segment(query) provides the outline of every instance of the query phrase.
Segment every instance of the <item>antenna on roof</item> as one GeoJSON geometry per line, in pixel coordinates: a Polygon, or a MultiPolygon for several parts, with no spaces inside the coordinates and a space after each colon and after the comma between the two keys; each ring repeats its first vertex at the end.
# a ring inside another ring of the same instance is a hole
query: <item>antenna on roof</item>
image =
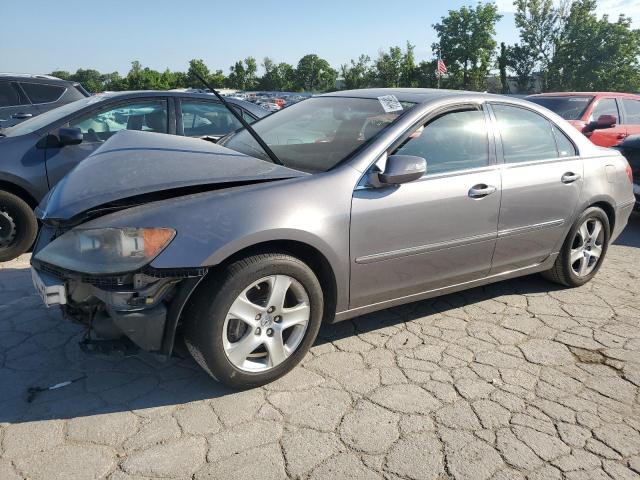
{"type": "Polygon", "coordinates": [[[215,88],[204,79],[201,75],[194,71],[194,74],[220,101],[234,116],[252,136],[271,160],[274,163],[278,165],[284,165],[280,159],[275,154],[236,109],[235,109],[225,100],[223,96],[219,94],[215,88]]]}

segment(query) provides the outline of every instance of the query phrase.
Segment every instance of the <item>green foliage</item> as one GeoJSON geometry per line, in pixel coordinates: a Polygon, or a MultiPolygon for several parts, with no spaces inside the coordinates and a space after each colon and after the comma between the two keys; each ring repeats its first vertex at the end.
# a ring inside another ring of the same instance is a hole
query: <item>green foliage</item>
{"type": "Polygon", "coordinates": [[[264,90],[281,91],[290,91],[295,89],[295,70],[289,63],[282,63],[276,64],[270,57],[264,57],[262,65],[265,71],[265,73],[259,81],[260,88],[264,90]]]}
{"type": "Polygon", "coordinates": [[[531,50],[516,43],[515,45],[508,47],[506,52],[507,66],[515,73],[518,93],[528,93],[532,90],[533,82],[532,73],[536,64],[536,57],[532,54],[531,50]]]}
{"type": "Polygon", "coordinates": [[[520,60],[524,60],[525,52],[532,57],[542,74],[543,89],[549,89],[553,60],[559,37],[564,27],[567,5],[566,1],[561,2],[558,8],[554,6],[553,0],[517,0],[513,3],[516,7],[515,20],[516,25],[520,31],[521,45],[528,52],[520,51],[520,60]]]}
{"type": "MultiPolygon", "coordinates": [[[[442,87],[485,91],[490,68],[497,68],[500,76],[500,89],[504,94],[509,92],[508,74],[514,75],[519,93],[527,93],[540,87],[544,90],[601,90],[640,91],[640,30],[632,28],[630,19],[624,15],[612,22],[607,15],[600,18],[595,14],[596,0],[527,0],[515,0],[515,22],[520,34],[520,42],[510,46],[501,43],[499,50],[495,39],[495,25],[501,17],[495,4],[485,1],[450,11],[434,27],[438,40],[431,49],[440,53],[450,72],[442,78],[442,87]]],[[[186,72],[166,70],[161,72],[145,67],[138,61],[134,61],[125,77],[116,72],[103,74],[93,69],[79,69],[74,73],[62,70],[51,72],[56,77],[80,82],[90,91],[153,89],[203,88],[196,75],[200,75],[217,88],[233,88],[242,90],[305,91],[329,91],[335,89],[338,73],[327,61],[315,54],[307,54],[295,66],[266,57],[262,61],[263,75],[259,76],[256,58],[248,57],[233,64],[227,77],[222,70],[211,71],[202,59],[191,59],[186,72]]],[[[365,54],[340,66],[341,88],[352,89],[372,87],[437,87],[438,81],[436,59],[416,61],[414,45],[407,41],[405,48],[393,46],[372,59],[365,54]]]]}
{"type": "Polygon", "coordinates": [[[505,43],[503,41],[500,45],[500,52],[498,56],[497,62],[500,75],[501,93],[510,93],[510,89],[507,77],[508,57],[508,49],[505,43]]]}
{"type": "Polygon", "coordinates": [[[601,90],[622,91],[640,91],[640,30],[631,28],[631,19],[622,15],[614,22],[610,22],[607,14],[600,18],[595,14],[596,4],[595,0],[576,0],[572,4],[563,30],[559,38],[556,52],[553,62],[553,67],[558,73],[554,86],[560,90],[597,91],[601,90]]]}
{"type": "Polygon", "coordinates": [[[340,70],[341,76],[344,81],[344,89],[354,89],[365,88],[371,86],[374,73],[371,64],[371,58],[367,55],[362,54],[357,61],[352,59],[349,64],[345,64],[341,65],[340,70]]]}
{"type": "Polygon", "coordinates": [[[495,26],[501,17],[495,4],[491,3],[484,4],[479,3],[474,7],[463,6],[458,10],[450,10],[447,16],[442,18],[440,23],[433,25],[438,37],[438,42],[433,44],[432,49],[440,52],[449,72],[447,83],[449,87],[473,90],[484,90],[486,86],[486,78],[491,67],[491,61],[496,48],[495,33],[495,26]]]}
{"type": "Polygon", "coordinates": [[[295,73],[295,85],[297,89],[309,92],[334,90],[337,78],[337,72],[331,67],[327,61],[314,54],[308,54],[301,58],[297,66],[295,73]]]}

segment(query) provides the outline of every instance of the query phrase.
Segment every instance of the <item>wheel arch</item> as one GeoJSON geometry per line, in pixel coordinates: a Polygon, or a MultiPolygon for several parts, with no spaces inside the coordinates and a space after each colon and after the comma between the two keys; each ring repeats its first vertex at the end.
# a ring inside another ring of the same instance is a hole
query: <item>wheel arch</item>
{"type": "Polygon", "coordinates": [[[27,203],[33,210],[39,203],[33,195],[25,188],[13,182],[0,178],[0,190],[10,193],[17,196],[27,203]]]}
{"type": "Polygon", "coordinates": [[[603,210],[608,217],[610,233],[612,233],[614,230],[616,220],[615,209],[612,204],[608,201],[604,200],[599,200],[591,204],[586,208],[597,207],[603,210]]]}
{"type": "MultiPolygon", "coordinates": [[[[337,280],[330,262],[321,251],[309,244],[300,240],[270,240],[254,244],[241,249],[230,255],[216,265],[210,267],[206,275],[214,275],[231,263],[245,257],[258,254],[271,253],[282,253],[289,254],[305,262],[317,275],[323,291],[326,295],[323,317],[323,323],[330,323],[333,319],[336,311],[337,299],[337,280]]],[[[176,335],[181,330],[183,308],[197,292],[200,281],[195,281],[193,285],[188,287],[179,312],[167,326],[163,343],[163,353],[170,354],[173,349],[176,335]]]]}
{"type": "Polygon", "coordinates": [[[210,268],[209,274],[228,265],[233,262],[251,255],[269,253],[282,253],[289,254],[305,262],[314,272],[317,275],[323,291],[326,295],[325,302],[325,311],[323,321],[328,321],[332,319],[336,311],[337,293],[337,281],[335,273],[328,259],[320,250],[313,246],[300,240],[281,239],[279,240],[270,240],[261,242],[248,246],[237,251],[226,258],[216,266],[210,268]]]}

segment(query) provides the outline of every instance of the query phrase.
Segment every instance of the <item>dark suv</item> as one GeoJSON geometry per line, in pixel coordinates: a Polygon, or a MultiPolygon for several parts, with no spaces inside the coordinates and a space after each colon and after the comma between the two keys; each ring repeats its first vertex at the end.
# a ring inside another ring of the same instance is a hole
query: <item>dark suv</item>
{"type": "Polygon", "coordinates": [[[63,80],[48,75],[8,74],[0,73],[0,127],[8,127],[52,109],[91,95],[79,83],[63,80]]]}

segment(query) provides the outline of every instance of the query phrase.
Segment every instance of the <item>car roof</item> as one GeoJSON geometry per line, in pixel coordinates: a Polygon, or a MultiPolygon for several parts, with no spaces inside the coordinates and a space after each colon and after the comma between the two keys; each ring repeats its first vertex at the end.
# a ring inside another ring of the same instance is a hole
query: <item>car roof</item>
{"type": "MultiPolygon", "coordinates": [[[[116,99],[120,98],[125,99],[141,97],[156,97],[154,96],[188,98],[212,101],[219,101],[212,93],[201,93],[163,90],[137,90],[133,91],[112,91],[95,94],[106,99],[116,99]]],[[[225,100],[229,103],[235,104],[243,108],[256,116],[260,117],[265,116],[265,110],[250,102],[235,98],[225,97],[225,100]]]]}
{"type": "Polygon", "coordinates": [[[487,93],[457,90],[422,88],[372,88],[364,89],[339,91],[318,95],[321,97],[339,97],[362,98],[376,99],[381,96],[390,95],[394,95],[399,101],[403,101],[421,104],[431,103],[438,100],[449,98],[456,98],[473,100],[484,99],[501,99],[515,103],[514,98],[505,96],[487,93]]]}
{"type": "Polygon", "coordinates": [[[50,75],[33,74],[11,73],[0,73],[0,79],[7,81],[35,81],[47,83],[52,84],[62,84],[66,85],[79,83],[73,81],[61,79],[50,75]]]}
{"type": "Polygon", "coordinates": [[[552,97],[575,96],[597,96],[595,97],[605,96],[624,97],[639,98],[640,95],[635,94],[631,93],[613,92],[547,92],[549,93],[544,93],[529,95],[529,97],[552,97]]]}

